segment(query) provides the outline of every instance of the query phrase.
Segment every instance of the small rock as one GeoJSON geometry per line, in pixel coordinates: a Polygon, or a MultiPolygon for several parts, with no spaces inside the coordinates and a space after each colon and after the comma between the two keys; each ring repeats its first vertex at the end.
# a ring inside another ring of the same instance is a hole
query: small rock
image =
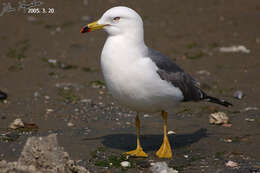
{"type": "Polygon", "coordinates": [[[147,118],[152,116],[148,114],[144,114],[143,117],[146,118],[147,118]]]}
{"type": "Polygon", "coordinates": [[[99,93],[101,95],[105,94],[103,93],[105,92],[100,90],[99,93]]]}
{"type": "Polygon", "coordinates": [[[188,159],[186,158],[190,157],[188,155],[184,155],[184,158],[188,159]]]}
{"type": "Polygon", "coordinates": [[[67,125],[67,126],[71,127],[75,126],[72,122],[68,122],[67,125]]]}
{"type": "Polygon", "coordinates": [[[245,120],[250,122],[254,122],[256,120],[252,118],[246,118],[245,120]]]}
{"type": "Polygon", "coordinates": [[[236,162],[229,160],[231,161],[226,162],[225,164],[227,167],[236,168],[238,167],[238,164],[236,162]]]}
{"type": "Polygon", "coordinates": [[[53,112],[55,110],[51,109],[47,109],[46,112],[49,113],[53,112]]]}
{"type": "Polygon", "coordinates": [[[38,92],[34,92],[34,97],[38,97],[39,95],[39,93],[38,92]]]}
{"type": "Polygon", "coordinates": [[[243,110],[245,111],[253,111],[251,110],[257,111],[259,109],[256,107],[248,107],[243,110]]]}
{"type": "Polygon", "coordinates": [[[45,99],[48,100],[50,99],[50,96],[44,96],[45,99]]]}
{"type": "Polygon", "coordinates": [[[232,124],[228,123],[229,124],[222,124],[223,127],[232,127],[232,124]]]}
{"type": "Polygon", "coordinates": [[[88,0],[83,0],[83,3],[86,7],[88,4],[88,0]]]}
{"type": "Polygon", "coordinates": [[[238,46],[223,47],[220,48],[219,51],[224,53],[235,52],[248,53],[246,54],[250,53],[250,50],[246,48],[246,47],[242,45],[238,45],[238,46]]]}
{"type": "Polygon", "coordinates": [[[70,160],[68,152],[63,151],[63,148],[58,145],[57,137],[54,133],[46,137],[29,137],[17,162],[12,162],[0,161],[0,172],[3,173],[42,173],[58,173],[56,172],[65,173],[90,173],[84,167],[77,165],[76,161],[70,160]]]}
{"type": "Polygon", "coordinates": [[[232,140],[228,138],[229,139],[224,139],[224,142],[229,143],[233,142],[232,141],[232,140]]]}
{"type": "Polygon", "coordinates": [[[9,126],[9,128],[14,129],[20,128],[25,126],[24,125],[23,121],[19,118],[17,119],[15,119],[9,126]]]}
{"type": "Polygon", "coordinates": [[[90,99],[83,99],[79,102],[86,103],[91,103],[93,101],[90,99]]]}
{"type": "Polygon", "coordinates": [[[4,100],[7,99],[7,94],[1,91],[0,92],[0,100],[4,100]]]}
{"type": "Polygon", "coordinates": [[[210,114],[209,120],[210,124],[215,124],[219,125],[223,124],[227,124],[229,120],[229,117],[223,112],[216,112],[218,113],[214,113],[210,114]]]}
{"type": "Polygon", "coordinates": [[[61,31],[61,27],[57,27],[56,30],[56,32],[60,32],[61,31]]]}
{"type": "Polygon", "coordinates": [[[168,131],[168,135],[175,135],[177,133],[173,131],[168,131]]]}
{"type": "Polygon", "coordinates": [[[48,59],[48,63],[52,64],[56,64],[57,62],[57,60],[53,59],[48,59]]]}
{"type": "Polygon", "coordinates": [[[197,71],[197,74],[210,76],[210,72],[209,72],[205,70],[199,70],[201,71],[197,71]]]}
{"type": "Polygon", "coordinates": [[[168,167],[167,163],[165,162],[158,162],[151,164],[152,166],[150,169],[152,173],[178,173],[178,171],[168,167]]]}
{"type": "Polygon", "coordinates": [[[240,90],[236,91],[235,91],[233,95],[234,97],[238,99],[242,99],[244,95],[242,91],[240,90]]]}
{"type": "Polygon", "coordinates": [[[122,161],[120,164],[122,167],[127,168],[125,167],[130,167],[131,166],[130,162],[126,161],[122,161]]]}

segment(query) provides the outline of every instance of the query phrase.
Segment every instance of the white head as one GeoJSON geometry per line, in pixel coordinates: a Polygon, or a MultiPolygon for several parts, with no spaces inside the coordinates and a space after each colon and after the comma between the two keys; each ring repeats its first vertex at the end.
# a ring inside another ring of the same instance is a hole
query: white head
{"type": "Polygon", "coordinates": [[[143,23],[141,18],[138,13],[128,7],[118,6],[119,7],[114,7],[106,11],[101,18],[97,21],[89,24],[83,28],[81,29],[81,33],[89,32],[95,30],[104,28],[103,29],[111,36],[120,35],[135,36],[143,38],[143,23]]]}

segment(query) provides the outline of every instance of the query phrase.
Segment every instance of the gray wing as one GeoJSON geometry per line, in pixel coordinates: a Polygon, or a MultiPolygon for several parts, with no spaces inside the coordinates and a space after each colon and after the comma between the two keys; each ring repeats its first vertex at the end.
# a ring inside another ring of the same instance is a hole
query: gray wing
{"type": "Polygon", "coordinates": [[[156,64],[159,69],[157,72],[161,78],[162,80],[166,80],[170,82],[174,86],[180,89],[183,93],[184,97],[183,101],[191,101],[189,100],[197,101],[203,99],[205,94],[200,88],[198,88],[199,83],[182,69],[170,59],[167,56],[163,55],[159,52],[150,48],[149,47],[148,53],[148,57],[152,59],[152,61],[156,64]]]}

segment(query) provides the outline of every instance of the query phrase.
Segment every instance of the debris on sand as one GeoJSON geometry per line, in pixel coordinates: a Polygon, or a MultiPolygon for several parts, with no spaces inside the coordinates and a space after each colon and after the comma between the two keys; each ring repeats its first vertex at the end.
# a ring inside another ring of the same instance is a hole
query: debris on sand
{"type": "Polygon", "coordinates": [[[126,168],[131,166],[130,162],[127,161],[123,161],[119,164],[123,167],[126,168]]]}
{"type": "Polygon", "coordinates": [[[215,124],[219,125],[224,124],[228,124],[229,120],[229,117],[225,114],[227,113],[221,112],[218,112],[210,114],[209,119],[209,123],[211,124],[215,124]]]}
{"type": "Polygon", "coordinates": [[[151,172],[154,173],[178,173],[178,171],[168,167],[168,166],[166,162],[155,162],[157,163],[152,163],[152,167],[150,169],[151,172]]]}
{"type": "Polygon", "coordinates": [[[38,125],[37,125],[34,123],[28,123],[24,122],[19,118],[15,119],[9,126],[9,129],[13,130],[24,131],[37,131],[39,129],[38,125]]]}
{"type": "Polygon", "coordinates": [[[246,111],[257,111],[259,109],[256,107],[247,107],[243,110],[246,111]]]}
{"type": "Polygon", "coordinates": [[[72,127],[75,126],[72,122],[68,122],[67,125],[68,127],[72,127]]]}
{"type": "Polygon", "coordinates": [[[245,118],[246,121],[250,122],[254,122],[256,120],[252,118],[245,118]]]}
{"type": "Polygon", "coordinates": [[[233,52],[235,52],[248,53],[246,54],[250,53],[250,50],[246,48],[246,47],[242,45],[238,45],[238,46],[223,47],[222,47],[218,49],[220,50],[218,51],[226,53],[233,52]]]}
{"type": "Polygon", "coordinates": [[[7,99],[7,94],[1,91],[0,92],[0,100],[4,100],[7,99]]]}
{"type": "Polygon", "coordinates": [[[197,74],[202,75],[210,76],[212,74],[208,71],[204,70],[200,70],[196,72],[197,74]]]}
{"type": "Polygon", "coordinates": [[[237,163],[233,161],[230,160],[224,164],[228,167],[234,168],[238,168],[238,163],[237,163]]]}
{"type": "Polygon", "coordinates": [[[223,142],[229,143],[233,142],[232,139],[228,138],[223,140],[225,141],[223,142]]]}
{"type": "Polygon", "coordinates": [[[143,117],[146,118],[147,118],[152,116],[148,114],[144,114],[143,117]]]}
{"type": "Polygon", "coordinates": [[[175,132],[171,130],[172,131],[168,131],[168,135],[175,135],[177,133],[175,132]]]}
{"type": "Polygon", "coordinates": [[[242,91],[240,90],[236,91],[235,91],[233,95],[234,97],[240,100],[244,97],[244,95],[242,91]]]}
{"type": "Polygon", "coordinates": [[[23,128],[25,126],[23,122],[20,118],[18,118],[14,120],[9,126],[10,129],[14,129],[23,128]]]}
{"type": "Polygon", "coordinates": [[[62,148],[58,146],[56,134],[52,134],[46,137],[30,137],[27,141],[19,158],[17,162],[7,162],[4,160],[0,161],[0,173],[7,173],[11,172],[15,173],[19,173],[23,172],[28,173],[58,173],[56,172],[63,173],[90,173],[85,168],[77,165],[75,161],[69,159],[69,156],[67,152],[64,152],[62,148]]]}

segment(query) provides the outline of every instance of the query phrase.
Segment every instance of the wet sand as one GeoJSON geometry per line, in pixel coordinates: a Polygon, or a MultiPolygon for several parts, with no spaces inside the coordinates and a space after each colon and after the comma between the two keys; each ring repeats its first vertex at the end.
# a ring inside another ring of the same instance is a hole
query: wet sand
{"type": "MultiPolygon", "coordinates": [[[[7,102],[0,102],[0,134],[4,134],[9,131],[8,126],[14,119],[21,118],[24,122],[35,123],[39,128],[37,132],[31,132],[17,133],[19,137],[12,141],[5,142],[0,140],[0,159],[12,161],[17,159],[28,136],[35,136],[47,135],[54,132],[58,134],[59,143],[70,155],[72,159],[77,160],[92,172],[107,172],[106,164],[112,156],[118,157],[125,151],[135,148],[135,128],[133,124],[136,113],[120,106],[111,96],[105,88],[100,66],[100,55],[106,36],[104,32],[97,32],[81,35],[79,31],[82,26],[99,18],[106,9],[119,5],[129,6],[137,11],[143,18],[146,44],[168,56],[193,76],[201,82],[202,88],[211,95],[228,100],[235,105],[231,108],[225,108],[212,104],[203,102],[197,103],[185,103],[169,112],[168,129],[175,131],[176,135],[169,136],[174,152],[174,159],[162,160],[155,157],[155,153],[162,141],[162,121],[159,113],[141,117],[142,139],[143,148],[150,156],[146,159],[131,158],[133,166],[125,172],[135,172],[148,171],[150,162],[165,161],[172,167],[181,172],[245,172],[260,171],[260,103],[260,82],[259,78],[260,66],[260,47],[259,18],[260,4],[258,0],[245,1],[239,0],[207,0],[188,1],[166,0],[162,2],[157,0],[145,1],[122,1],[114,0],[80,1],[76,2],[66,1],[55,1],[46,0],[40,8],[55,8],[54,14],[25,14],[21,11],[7,13],[0,17],[1,32],[0,37],[0,89],[8,94],[7,102]],[[232,127],[226,127],[209,124],[208,119],[209,114],[216,111],[226,112],[230,119],[232,127]],[[219,47],[227,47],[235,45],[244,45],[251,53],[224,53],[219,51],[219,47]],[[229,168],[224,165],[229,159],[240,164],[238,169],[229,168]],[[234,98],[233,93],[239,89],[246,95],[240,100],[234,98]],[[258,110],[245,110],[249,107],[256,107],[258,110]],[[231,138],[232,142],[224,142],[231,138]]],[[[112,167],[107,169],[113,172],[122,172],[120,168],[112,167]]],[[[16,7],[19,1],[11,1],[12,6],[16,7]]]]}

